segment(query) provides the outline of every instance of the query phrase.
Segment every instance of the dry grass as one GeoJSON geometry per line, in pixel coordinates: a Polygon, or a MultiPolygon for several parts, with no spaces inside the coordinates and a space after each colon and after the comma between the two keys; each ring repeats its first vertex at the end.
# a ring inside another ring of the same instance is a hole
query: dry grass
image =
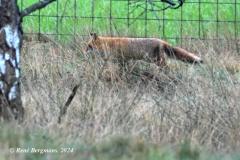
{"type": "Polygon", "coordinates": [[[27,129],[32,130],[39,129],[47,131],[51,134],[56,134],[63,137],[63,141],[80,139],[88,143],[93,143],[98,142],[105,138],[119,135],[139,138],[154,143],[162,145],[168,144],[175,145],[181,143],[187,139],[194,145],[206,147],[215,151],[232,151],[239,150],[240,146],[240,103],[239,99],[240,95],[240,56],[234,48],[234,44],[229,44],[227,40],[219,45],[217,45],[212,42],[204,42],[200,41],[184,44],[185,48],[190,48],[200,54],[204,58],[205,63],[201,65],[182,64],[184,63],[170,60],[169,71],[164,73],[159,71],[154,64],[148,64],[144,62],[132,62],[123,69],[115,63],[107,63],[82,54],[82,48],[84,44],[81,40],[73,51],[72,48],[50,43],[26,42],[23,48],[22,65],[22,97],[26,111],[24,123],[20,125],[27,129]],[[59,112],[69,96],[74,85],[79,83],[80,87],[65,116],[61,124],[57,123],[59,112]],[[149,71],[158,77],[158,81],[151,79],[144,80],[139,74],[145,71],[149,71]]]}

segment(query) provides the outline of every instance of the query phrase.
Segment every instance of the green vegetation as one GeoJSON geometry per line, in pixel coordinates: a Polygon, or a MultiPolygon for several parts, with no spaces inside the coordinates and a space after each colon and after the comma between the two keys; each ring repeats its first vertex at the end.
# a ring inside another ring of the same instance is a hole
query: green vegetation
{"type": "MultiPolygon", "coordinates": [[[[124,67],[115,62],[105,62],[100,58],[81,53],[85,46],[85,42],[80,38],[69,46],[54,42],[25,41],[22,50],[22,80],[22,98],[25,111],[24,123],[18,125],[10,123],[0,124],[0,160],[16,159],[21,160],[41,160],[45,159],[52,160],[66,159],[95,160],[133,160],[239,160],[240,138],[240,76],[239,53],[236,48],[236,43],[228,40],[228,36],[233,36],[240,28],[238,24],[235,31],[234,23],[225,23],[219,22],[219,31],[225,39],[216,45],[215,41],[190,40],[183,43],[183,47],[199,54],[204,60],[204,64],[196,65],[190,65],[172,60],[168,60],[169,68],[165,73],[155,65],[141,61],[132,61],[124,67]],[[66,101],[76,83],[80,85],[79,89],[60,125],[57,122],[60,109],[66,101]],[[31,153],[32,148],[57,150],[57,153],[31,153]],[[140,76],[146,71],[159,78],[157,79],[140,76]],[[17,148],[28,149],[25,153],[17,153],[17,148]],[[9,152],[12,147],[14,153],[9,152]],[[71,153],[59,153],[62,151],[71,153]]],[[[105,34],[110,34],[109,19],[94,18],[92,22],[91,0],[78,0],[76,6],[78,10],[74,14],[74,1],[59,0],[59,6],[55,3],[40,11],[43,16],[39,19],[37,12],[25,18],[23,24],[25,32],[38,32],[40,23],[42,33],[57,34],[71,34],[75,32],[81,35],[86,34],[91,30],[105,34]],[[86,18],[76,19],[72,18],[75,14],[86,18]]],[[[216,22],[206,21],[200,24],[200,33],[198,21],[164,21],[166,30],[162,30],[163,21],[148,20],[147,25],[147,35],[153,37],[177,37],[181,36],[192,37],[200,37],[216,36],[216,22]]],[[[159,19],[181,19],[181,10],[183,19],[188,20],[216,20],[216,4],[202,4],[200,16],[198,3],[191,4],[186,3],[182,9],[177,10],[169,10],[158,13],[159,19]]],[[[137,20],[127,29],[127,19],[113,19],[116,18],[126,18],[127,2],[122,1],[112,3],[112,22],[116,27],[112,28],[116,35],[145,36],[145,20],[137,20]]],[[[109,17],[110,4],[108,0],[95,0],[94,11],[94,16],[109,17]]],[[[233,4],[218,5],[219,20],[235,20],[233,4]]],[[[18,2],[24,8],[37,1],[30,0],[26,1],[22,0],[18,2]]],[[[142,9],[138,9],[129,16],[136,17],[142,9]]],[[[154,14],[148,13],[147,18],[156,18],[154,14]]],[[[236,18],[240,20],[240,12],[237,12],[236,18]]],[[[238,11],[240,7],[238,3],[237,7],[238,11]]]]}
{"type": "Polygon", "coordinates": [[[169,147],[165,146],[165,147],[153,144],[147,143],[140,139],[134,139],[117,137],[93,144],[88,144],[81,142],[81,138],[74,141],[70,141],[64,140],[60,135],[56,136],[52,136],[47,133],[36,131],[25,131],[18,126],[14,125],[8,126],[0,123],[1,130],[0,135],[0,160],[6,160],[10,159],[15,160],[43,160],[48,159],[53,160],[66,159],[73,160],[71,159],[90,160],[159,160],[226,160],[226,158],[229,160],[239,160],[240,156],[239,154],[228,155],[224,155],[220,153],[216,153],[212,154],[207,151],[201,151],[196,147],[192,146],[189,142],[186,141],[182,143],[175,147],[175,150],[173,150],[169,147]]]}
{"type": "Polygon", "coordinates": [[[204,64],[198,65],[190,65],[175,61],[168,61],[170,69],[166,73],[159,70],[156,65],[147,63],[143,61],[131,62],[123,69],[118,63],[110,62],[104,63],[100,56],[96,58],[81,53],[84,44],[81,40],[76,42],[76,48],[49,42],[25,42],[22,51],[22,98],[25,111],[24,122],[18,126],[9,124],[8,128],[1,124],[0,141],[0,159],[32,159],[47,159],[51,160],[64,159],[109,160],[113,159],[128,160],[156,160],[160,159],[173,160],[190,160],[221,159],[238,160],[240,144],[240,125],[239,121],[240,113],[240,76],[239,56],[234,48],[235,44],[230,43],[226,40],[222,45],[216,46],[214,42],[206,44],[204,41],[192,42],[183,47],[196,49],[198,53],[203,53],[204,64]],[[60,149],[66,147],[74,148],[74,154],[56,154],[52,153],[46,154],[12,154],[8,152],[11,147],[60,149]],[[72,88],[77,84],[81,85],[68,110],[66,116],[62,118],[62,124],[57,123],[59,111],[71,93],[72,88]],[[159,80],[141,77],[141,73],[146,71],[154,74],[159,80]]]}
{"type": "MultiPolygon", "coordinates": [[[[220,37],[234,37],[236,32],[239,37],[240,23],[239,24],[240,17],[240,12],[237,11],[240,9],[240,4],[236,3],[236,10],[233,1],[219,1],[219,6],[213,1],[208,1],[211,3],[206,3],[202,2],[199,6],[198,0],[194,3],[185,3],[182,8],[176,10],[170,9],[163,12],[148,12],[147,14],[143,13],[144,9],[140,7],[136,8],[134,5],[130,6],[130,14],[128,15],[128,1],[113,1],[110,4],[110,0],[77,0],[76,5],[74,0],[62,0],[57,3],[54,3],[44,9],[40,13],[41,17],[38,16],[38,11],[29,16],[24,19],[24,31],[32,33],[32,32],[36,33],[40,30],[41,33],[56,34],[60,33],[63,34],[68,34],[77,33],[80,35],[86,35],[89,31],[99,32],[103,34],[109,34],[111,29],[116,35],[134,36],[143,37],[146,35],[149,37],[167,37],[172,38],[173,42],[176,42],[175,37],[193,37],[197,38],[220,37]],[[110,12],[112,16],[112,29],[110,26],[110,12]],[[148,21],[145,21],[145,17],[147,17],[148,21]],[[139,17],[142,12],[143,14],[139,17]],[[235,23],[234,21],[239,21],[235,23]]],[[[37,0],[30,0],[28,1],[19,1],[21,8],[25,8],[37,0]]],[[[163,3],[160,2],[157,4],[163,7],[163,3]]]]}

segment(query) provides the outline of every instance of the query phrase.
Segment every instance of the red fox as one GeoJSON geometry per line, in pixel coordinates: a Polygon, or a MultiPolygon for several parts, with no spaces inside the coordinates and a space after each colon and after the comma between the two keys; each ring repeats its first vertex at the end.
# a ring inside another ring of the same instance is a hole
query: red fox
{"type": "Polygon", "coordinates": [[[103,53],[108,56],[107,57],[107,58],[112,57],[117,58],[121,58],[125,60],[133,59],[138,60],[151,60],[157,64],[159,66],[164,66],[166,65],[164,55],[165,52],[169,57],[175,58],[181,60],[185,62],[196,63],[202,63],[203,61],[201,58],[181,48],[177,47],[172,47],[171,45],[164,41],[156,38],[138,38],[116,37],[107,37],[99,36],[95,33],[91,33],[91,38],[87,45],[86,51],[88,52],[89,51],[94,50],[98,52],[103,53]]]}

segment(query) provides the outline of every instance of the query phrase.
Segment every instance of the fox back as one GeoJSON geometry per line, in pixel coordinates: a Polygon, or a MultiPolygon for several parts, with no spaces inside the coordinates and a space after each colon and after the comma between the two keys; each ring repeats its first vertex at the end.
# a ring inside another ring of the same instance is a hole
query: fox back
{"type": "Polygon", "coordinates": [[[165,53],[170,57],[174,57],[183,61],[192,62],[190,63],[197,62],[202,62],[201,58],[181,48],[177,47],[173,47],[171,46],[166,42],[162,40],[155,38],[139,38],[117,37],[107,37],[97,36],[96,33],[92,33],[94,34],[91,34],[91,38],[87,45],[86,51],[93,50],[104,54],[105,56],[110,57],[126,59],[126,60],[131,59],[139,59],[152,60],[158,64],[159,62],[164,63],[165,59],[164,58],[164,53],[165,53]]]}

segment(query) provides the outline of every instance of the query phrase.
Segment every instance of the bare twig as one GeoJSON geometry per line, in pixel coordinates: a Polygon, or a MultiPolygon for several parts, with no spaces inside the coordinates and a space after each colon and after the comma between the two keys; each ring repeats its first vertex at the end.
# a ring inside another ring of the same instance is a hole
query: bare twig
{"type": "Polygon", "coordinates": [[[176,5],[172,0],[161,0],[161,2],[165,2],[168,3],[168,4],[173,6],[176,5]]]}
{"type": "Polygon", "coordinates": [[[165,7],[161,8],[161,6],[157,5],[158,1],[148,0],[143,1],[139,0],[138,1],[134,1],[129,4],[137,8],[139,7],[151,12],[154,11],[163,11],[169,8],[174,9],[176,9],[182,6],[185,0],[178,0],[178,3],[173,2],[175,1],[169,0],[161,0],[159,1],[165,3],[169,4],[165,7]],[[145,2],[146,3],[152,7],[150,9],[146,8],[145,2]]]}
{"type": "Polygon", "coordinates": [[[73,88],[72,92],[68,98],[66,103],[65,104],[61,109],[60,107],[60,114],[58,119],[58,123],[62,123],[61,122],[62,115],[63,117],[66,113],[68,108],[76,94],[77,91],[80,85],[81,84],[78,84],[73,88]]]}
{"type": "Polygon", "coordinates": [[[63,11],[60,17],[59,22],[63,23],[62,22],[63,18],[66,13],[67,7],[70,3],[69,4],[69,0],[66,0],[65,2],[63,11]]]}
{"type": "Polygon", "coordinates": [[[23,10],[20,15],[21,15],[21,19],[22,18],[28,15],[37,10],[41,9],[45,7],[51,3],[57,0],[42,0],[38,2],[23,10]]]}
{"type": "MultiPolygon", "coordinates": [[[[131,25],[140,17],[145,13],[148,12],[153,12],[154,16],[155,14],[156,19],[160,21],[160,19],[157,13],[158,12],[166,10],[170,8],[171,9],[176,9],[182,6],[185,0],[178,0],[178,3],[173,1],[174,0],[160,0],[158,1],[154,0],[134,0],[136,1],[132,1],[129,3],[132,8],[132,10],[128,13],[133,14],[135,10],[139,8],[143,9],[143,11],[137,16],[135,18],[130,24],[131,25]],[[158,4],[160,2],[168,4],[167,6],[162,6],[158,4]]],[[[160,26],[159,24],[159,28],[160,30],[160,26]]]]}

